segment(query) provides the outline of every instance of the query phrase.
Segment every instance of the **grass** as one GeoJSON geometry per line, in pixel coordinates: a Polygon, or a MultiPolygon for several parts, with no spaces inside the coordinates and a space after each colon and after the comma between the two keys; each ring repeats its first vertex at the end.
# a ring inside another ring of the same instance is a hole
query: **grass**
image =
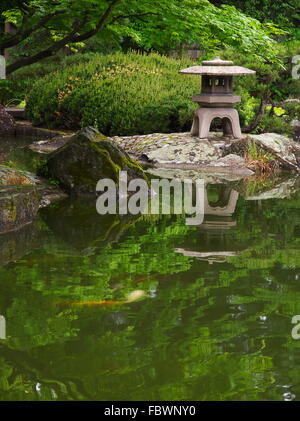
{"type": "Polygon", "coordinates": [[[27,177],[23,175],[17,174],[11,173],[13,174],[9,174],[4,178],[3,183],[3,185],[10,186],[27,185],[31,185],[32,183],[27,177]]]}
{"type": "Polygon", "coordinates": [[[269,173],[274,172],[277,166],[276,162],[272,154],[262,150],[262,149],[257,146],[256,142],[252,140],[248,145],[248,148],[245,155],[245,159],[247,166],[254,167],[258,171],[262,173],[269,173]]]}

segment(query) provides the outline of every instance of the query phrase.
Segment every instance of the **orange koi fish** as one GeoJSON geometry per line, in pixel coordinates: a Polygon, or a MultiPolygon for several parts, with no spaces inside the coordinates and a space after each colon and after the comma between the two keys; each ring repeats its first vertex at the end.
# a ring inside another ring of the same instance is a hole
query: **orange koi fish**
{"type": "Polygon", "coordinates": [[[114,300],[94,301],[72,302],[68,302],[56,303],[57,306],[62,307],[69,307],[76,306],[74,307],[103,306],[103,307],[108,306],[119,305],[133,302],[138,300],[144,296],[145,295],[145,291],[141,290],[137,290],[132,292],[128,295],[126,300],[114,300]]]}

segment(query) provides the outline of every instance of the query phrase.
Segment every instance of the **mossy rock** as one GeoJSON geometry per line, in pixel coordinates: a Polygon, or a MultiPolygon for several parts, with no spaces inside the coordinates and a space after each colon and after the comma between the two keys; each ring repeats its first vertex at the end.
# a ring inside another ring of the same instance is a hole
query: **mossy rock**
{"type": "Polygon", "coordinates": [[[33,221],[39,209],[40,201],[39,194],[36,187],[26,186],[13,186],[9,187],[0,187],[0,234],[16,230],[33,221]]]}
{"type": "Polygon", "coordinates": [[[35,178],[34,174],[29,173],[24,171],[22,171],[2,165],[0,165],[0,186],[13,186],[30,185],[34,185],[36,181],[35,178]]]}
{"type": "Polygon", "coordinates": [[[291,171],[298,172],[300,167],[300,148],[298,144],[287,137],[274,133],[262,133],[264,134],[257,135],[249,134],[247,137],[237,141],[232,142],[226,149],[226,154],[236,154],[243,157],[249,152],[251,148],[255,148],[257,155],[263,154],[267,154],[269,157],[276,165],[280,169],[291,171]]]}
{"type": "Polygon", "coordinates": [[[128,179],[139,178],[147,179],[142,167],[135,161],[113,141],[105,137],[92,127],[87,127],[80,131],[71,138],[60,148],[49,155],[48,159],[37,173],[51,180],[57,181],[67,192],[79,196],[96,194],[96,186],[99,180],[105,178],[113,179],[117,184],[120,171],[127,171],[128,179]]]}

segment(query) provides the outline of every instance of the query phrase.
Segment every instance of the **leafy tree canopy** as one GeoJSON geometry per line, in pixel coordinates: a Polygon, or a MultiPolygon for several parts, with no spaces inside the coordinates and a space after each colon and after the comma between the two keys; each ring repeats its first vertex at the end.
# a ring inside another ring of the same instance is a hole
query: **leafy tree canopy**
{"type": "Polygon", "coordinates": [[[287,1],[277,0],[217,0],[213,0],[210,2],[218,6],[224,3],[232,5],[239,9],[246,14],[255,18],[263,22],[271,21],[290,30],[291,26],[296,27],[300,25],[300,4],[299,0],[289,0],[287,1]]]}
{"type": "Polygon", "coordinates": [[[75,43],[82,43],[96,35],[130,37],[134,42],[145,50],[155,49],[161,52],[177,47],[179,43],[198,43],[203,50],[210,51],[230,45],[246,53],[251,53],[260,58],[269,61],[276,61],[276,44],[271,36],[282,32],[270,23],[263,24],[254,18],[248,17],[233,6],[223,5],[217,7],[207,0],[61,0],[27,0],[23,1],[11,0],[2,7],[1,14],[5,21],[13,23],[17,29],[15,34],[2,34],[0,41],[0,50],[18,46],[21,52],[18,58],[8,65],[7,73],[11,73],[21,67],[28,65],[55,54],[67,45],[71,46],[75,43]]]}

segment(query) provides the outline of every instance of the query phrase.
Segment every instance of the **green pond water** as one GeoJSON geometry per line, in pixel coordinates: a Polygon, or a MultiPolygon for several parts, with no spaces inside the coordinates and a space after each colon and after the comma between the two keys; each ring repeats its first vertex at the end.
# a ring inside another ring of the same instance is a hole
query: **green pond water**
{"type": "Polygon", "coordinates": [[[292,338],[292,317],[300,313],[300,215],[300,179],[287,178],[276,182],[265,179],[260,184],[245,182],[222,184],[206,184],[210,207],[201,226],[186,226],[184,215],[170,215],[133,217],[101,216],[96,213],[95,201],[69,199],[41,210],[33,223],[18,231],[0,236],[0,400],[300,400],[300,341],[292,338]],[[125,302],[128,294],[137,290],[145,291],[145,296],[135,302],[125,302]],[[68,304],[90,302],[87,306],[68,304]],[[108,300],[107,305],[91,304],[108,300]]]}

